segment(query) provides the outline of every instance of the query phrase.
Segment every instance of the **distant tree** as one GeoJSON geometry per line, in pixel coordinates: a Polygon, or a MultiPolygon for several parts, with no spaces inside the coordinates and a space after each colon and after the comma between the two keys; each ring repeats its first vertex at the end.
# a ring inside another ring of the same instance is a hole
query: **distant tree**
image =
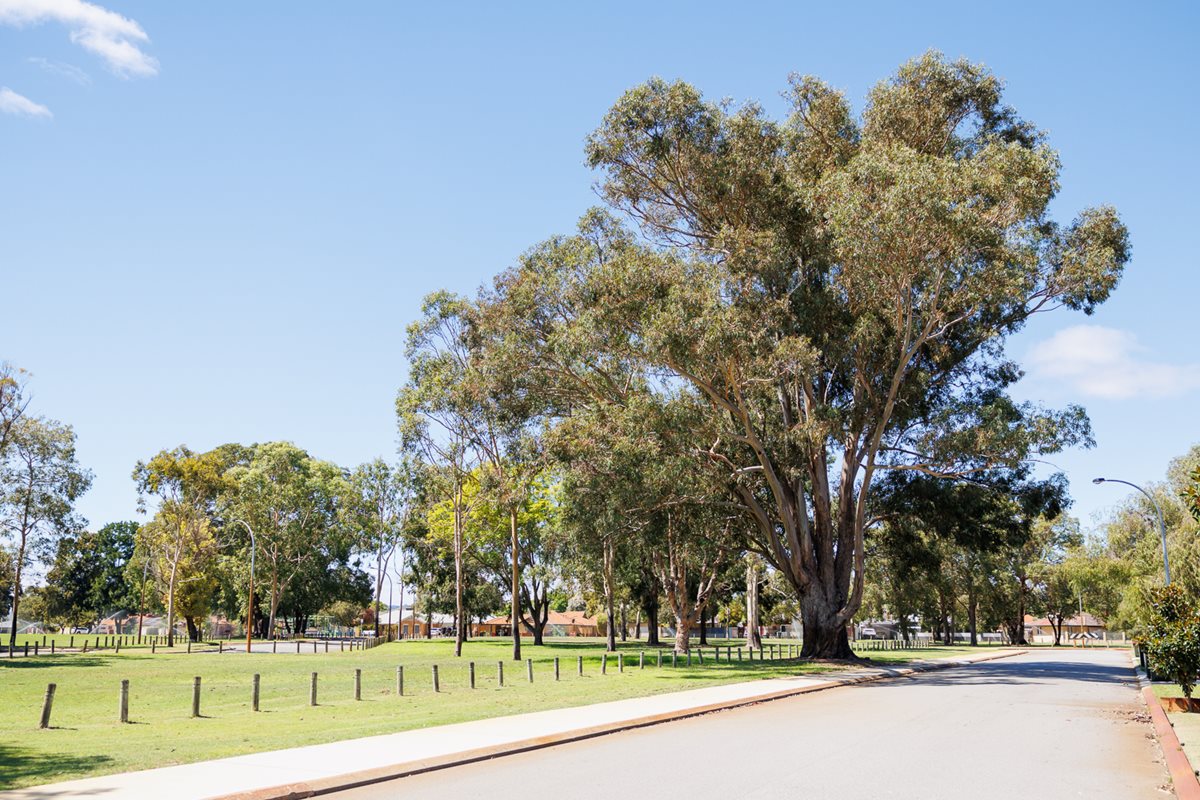
{"type": "Polygon", "coordinates": [[[50,559],[57,540],[82,528],[86,523],[74,513],[74,502],[91,486],[92,474],[77,463],[75,449],[75,435],[70,426],[43,418],[22,416],[8,433],[7,453],[0,465],[0,532],[12,542],[13,574],[12,624],[9,633],[9,647],[15,647],[23,571],[37,559],[50,559]]]}
{"type": "Polygon", "coordinates": [[[135,551],[138,523],[130,521],[108,524],[96,532],[84,532],[61,539],[58,544],[54,560],[46,577],[50,589],[53,616],[69,618],[71,625],[86,624],[113,612],[136,608],[138,601],[138,587],[129,583],[128,568],[135,551]]]}
{"type": "Polygon", "coordinates": [[[26,412],[29,400],[24,393],[29,374],[6,361],[0,361],[0,463],[2,463],[16,424],[26,412]]]}
{"type": "Polygon", "coordinates": [[[265,572],[268,615],[267,634],[273,638],[281,601],[299,578],[315,567],[318,571],[333,560],[332,551],[345,548],[352,539],[340,513],[341,502],[350,496],[350,486],[338,466],[312,457],[304,450],[288,442],[270,442],[254,446],[245,462],[234,465],[223,474],[222,512],[229,520],[229,526],[249,545],[233,521],[240,518],[253,528],[257,545],[256,564],[265,572]]]}
{"type": "MultiPolygon", "coordinates": [[[[401,543],[406,519],[411,510],[412,472],[404,465],[395,468],[380,458],[356,468],[349,477],[350,491],[342,507],[348,522],[356,531],[359,549],[372,554],[375,564],[374,609],[380,608],[384,578],[390,561],[401,543]]],[[[379,636],[379,614],[374,614],[375,635],[379,636]]]]}
{"type": "Polygon", "coordinates": [[[221,452],[195,453],[183,445],[171,450],[163,450],[146,462],[138,462],[132,475],[138,490],[140,511],[146,512],[150,499],[158,503],[153,518],[138,531],[138,549],[153,571],[155,582],[167,611],[167,629],[168,645],[173,647],[178,606],[184,601],[191,613],[188,632],[195,637],[195,617],[205,609],[216,587],[215,564],[219,549],[212,519],[218,498],[227,485],[224,473],[228,465],[227,456],[221,452]]]}

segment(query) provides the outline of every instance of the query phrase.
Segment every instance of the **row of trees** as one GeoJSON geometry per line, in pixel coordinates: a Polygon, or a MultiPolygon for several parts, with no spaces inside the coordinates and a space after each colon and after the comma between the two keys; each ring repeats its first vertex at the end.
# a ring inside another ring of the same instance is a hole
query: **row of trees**
{"type": "Polygon", "coordinates": [[[474,509],[464,485],[474,473],[512,523],[514,607],[519,580],[517,513],[534,476],[551,464],[563,483],[563,527],[580,559],[590,559],[612,618],[620,562],[634,563],[674,616],[680,649],[708,602],[722,565],[752,553],[786,581],[801,611],[805,656],[851,658],[846,627],[866,601],[872,531],[884,525],[893,550],[916,552],[923,530],[900,519],[927,492],[939,514],[958,492],[1007,495],[997,513],[1018,519],[961,532],[958,541],[970,554],[1031,537],[1036,524],[1065,503],[1054,482],[1032,482],[1026,466],[1033,458],[1092,441],[1083,409],[1050,410],[1014,401],[1007,391],[1022,373],[1004,354],[1004,341],[1034,315],[1065,307],[1089,313],[1111,293],[1129,256],[1128,234],[1111,207],[1088,209],[1068,226],[1052,221],[1046,208],[1058,189],[1059,162],[1039,131],[1002,102],[1001,82],[982,67],[931,53],[906,64],[871,92],[863,114],[855,116],[843,95],[813,77],[791,79],[792,116],[772,121],[756,104],[711,103],[688,83],[653,80],[624,94],[588,139],[586,153],[610,209],[586,213],[576,234],[538,243],[473,299],[435,293],[409,335],[410,377],[397,402],[404,446],[430,463],[453,518],[460,643],[466,520],[474,509]]]}
{"type": "MultiPolygon", "coordinates": [[[[435,292],[407,333],[409,374],[395,401],[404,467],[376,464],[346,473],[285,443],[162,452],[133,473],[152,518],[136,535],[170,615],[191,617],[203,599],[243,593],[252,530],[265,588],[250,615],[269,634],[281,612],[301,614],[331,600],[323,588],[354,581],[353,554],[372,553],[376,600],[387,561],[400,553],[427,608],[452,608],[459,653],[473,613],[507,601],[513,621],[527,617],[539,637],[548,609],[567,597],[601,607],[613,648],[626,609],[635,609],[656,637],[660,613],[671,617],[681,651],[706,618],[744,616],[753,637],[767,602],[787,608],[802,619],[804,656],[850,658],[847,625],[871,605],[932,620],[947,630],[961,607],[973,629],[993,621],[1013,626],[1055,583],[1040,565],[1067,561],[1079,537],[1060,515],[1068,502],[1061,478],[1039,479],[1028,469],[1034,458],[1093,442],[1082,408],[1047,409],[1013,400],[1008,391],[1022,372],[1005,354],[1005,341],[1035,315],[1065,308],[1089,313],[1111,294],[1129,257],[1128,233],[1111,207],[1087,209],[1068,225],[1050,219],[1047,206],[1058,190],[1059,160],[1042,133],[1003,102],[1001,82],[983,67],[929,52],[878,84],[857,116],[843,95],[815,77],[792,76],[789,117],[772,120],[758,105],[709,102],[688,83],[653,80],[622,95],[587,141],[586,154],[609,208],[586,212],[574,233],[539,242],[473,297],[435,292]]],[[[520,656],[520,630],[513,625],[513,656],[520,656]]]]}

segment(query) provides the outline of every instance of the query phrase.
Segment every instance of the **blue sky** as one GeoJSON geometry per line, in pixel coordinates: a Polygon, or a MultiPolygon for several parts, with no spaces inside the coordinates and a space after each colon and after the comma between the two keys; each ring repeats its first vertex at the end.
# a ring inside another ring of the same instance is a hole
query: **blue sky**
{"type": "Polygon", "coordinates": [[[872,84],[929,47],[984,62],[1007,80],[1007,101],[1048,133],[1064,164],[1056,215],[1065,222],[1087,204],[1114,203],[1131,229],[1134,257],[1117,295],[1092,318],[1062,312],[1037,320],[1010,347],[1030,372],[1018,391],[1049,404],[1084,403],[1092,416],[1099,447],[1054,458],[1069,475],[1084,524],[1125,496],[1114,487],[1089,484],[1097,473],[1139,482],[1160,479],[1168,461],[1199,440],[1200,361],[1193,325],[1200,280],[1193,234],[1200,211],[1196,149],[1199,14],[1187,4],[856,4],[645,4],[171,3],[122,0],[0,0],[0,356],[32,371],[35,409],[76,426],[81,459],[97,476],[80,509],[96,525],[134,515],[135,492],[129,474],[136,460],[183,442],[199,450],[228,441],[292,440],[319,456],[348,465],[395,452],[393,397],[404,379],[403,334],[424,294],[441,286],[469,293],[540,238],[566,231],[596,198],[582,155],[582,141],[621,92],[653,75],[690,80],[712,98],[755,99],[780,116],[788,72],[817,73],[860,103],[872,84]]]}

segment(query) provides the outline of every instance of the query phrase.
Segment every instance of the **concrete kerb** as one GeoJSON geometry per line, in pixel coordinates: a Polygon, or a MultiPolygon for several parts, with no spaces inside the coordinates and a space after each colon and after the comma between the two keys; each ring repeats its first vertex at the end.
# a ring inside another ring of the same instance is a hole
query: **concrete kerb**
{"type": "Polygon", "coordinates": [[[716,712],[845,686],[904,677],[926,672],[974,664],[1026,654],[1026,650],[1011,650],[1005,652],[928,663],[899,669],[879,668],[879,672],[751,696],[592,726],[583,727],[551,735],[525,738],[491,746],[346,773],[331,777],[287,784],[255,790],[213,796],[208,800],[298,800],[423,773],[615,733],[716,712]]]}
{"type": "Polygon", "coordinates": [[[1134,667],[1141,688],[1140,695],[1147,708],[1152,720],[1156,736],[1172,781],[1174,791],[1178,800],[1200,800],[1200,786],[1195,769],[1182,745],[1147,676],[1139,667],[1134,667]]]}

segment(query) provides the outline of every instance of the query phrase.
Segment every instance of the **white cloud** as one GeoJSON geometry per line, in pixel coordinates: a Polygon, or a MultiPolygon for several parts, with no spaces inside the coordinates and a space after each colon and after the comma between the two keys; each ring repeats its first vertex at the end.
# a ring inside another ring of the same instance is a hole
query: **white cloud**
{"type": "Polygon", "coordinates": [[[51,112],[46,106],[36,103],[6,87],[0,87],[0,113],[22,116],[48,118],[53,116],[51,112]]]}
{"type": "Polygon", "coordinates": [[[84,86],[90,85],[92,81],[91,76],[83,70],[70,64],[41,57],[31,57],[27,61],[38,66],[46,72],[66,78],[84,86]]]}
{"type": "Polygon", "coordinates": [[[68,27],[71,41],[102,58],[113,72],[122,77],[155,75],[158,71],[158,61],[144,52],[141,47],[149,42],[149,37],[137,22],[100,6],[81,0],[0,0],[0,23],[20,27],[54,21],[68,27]]]}
{"type": "Polygon", "coordinates": [[[1095,325],[1079,325],[1062,330],[1032,348],[1029,355],[1029,362],[1035,377],[1061,382],[1086,395],[1108,398],[1127,398],[1141,396],[1163,397],[1183,394],[1200,388],[1200,364],[1171,364],[1154,360],[1153,356],[1131,332],[1095,325]]]}

